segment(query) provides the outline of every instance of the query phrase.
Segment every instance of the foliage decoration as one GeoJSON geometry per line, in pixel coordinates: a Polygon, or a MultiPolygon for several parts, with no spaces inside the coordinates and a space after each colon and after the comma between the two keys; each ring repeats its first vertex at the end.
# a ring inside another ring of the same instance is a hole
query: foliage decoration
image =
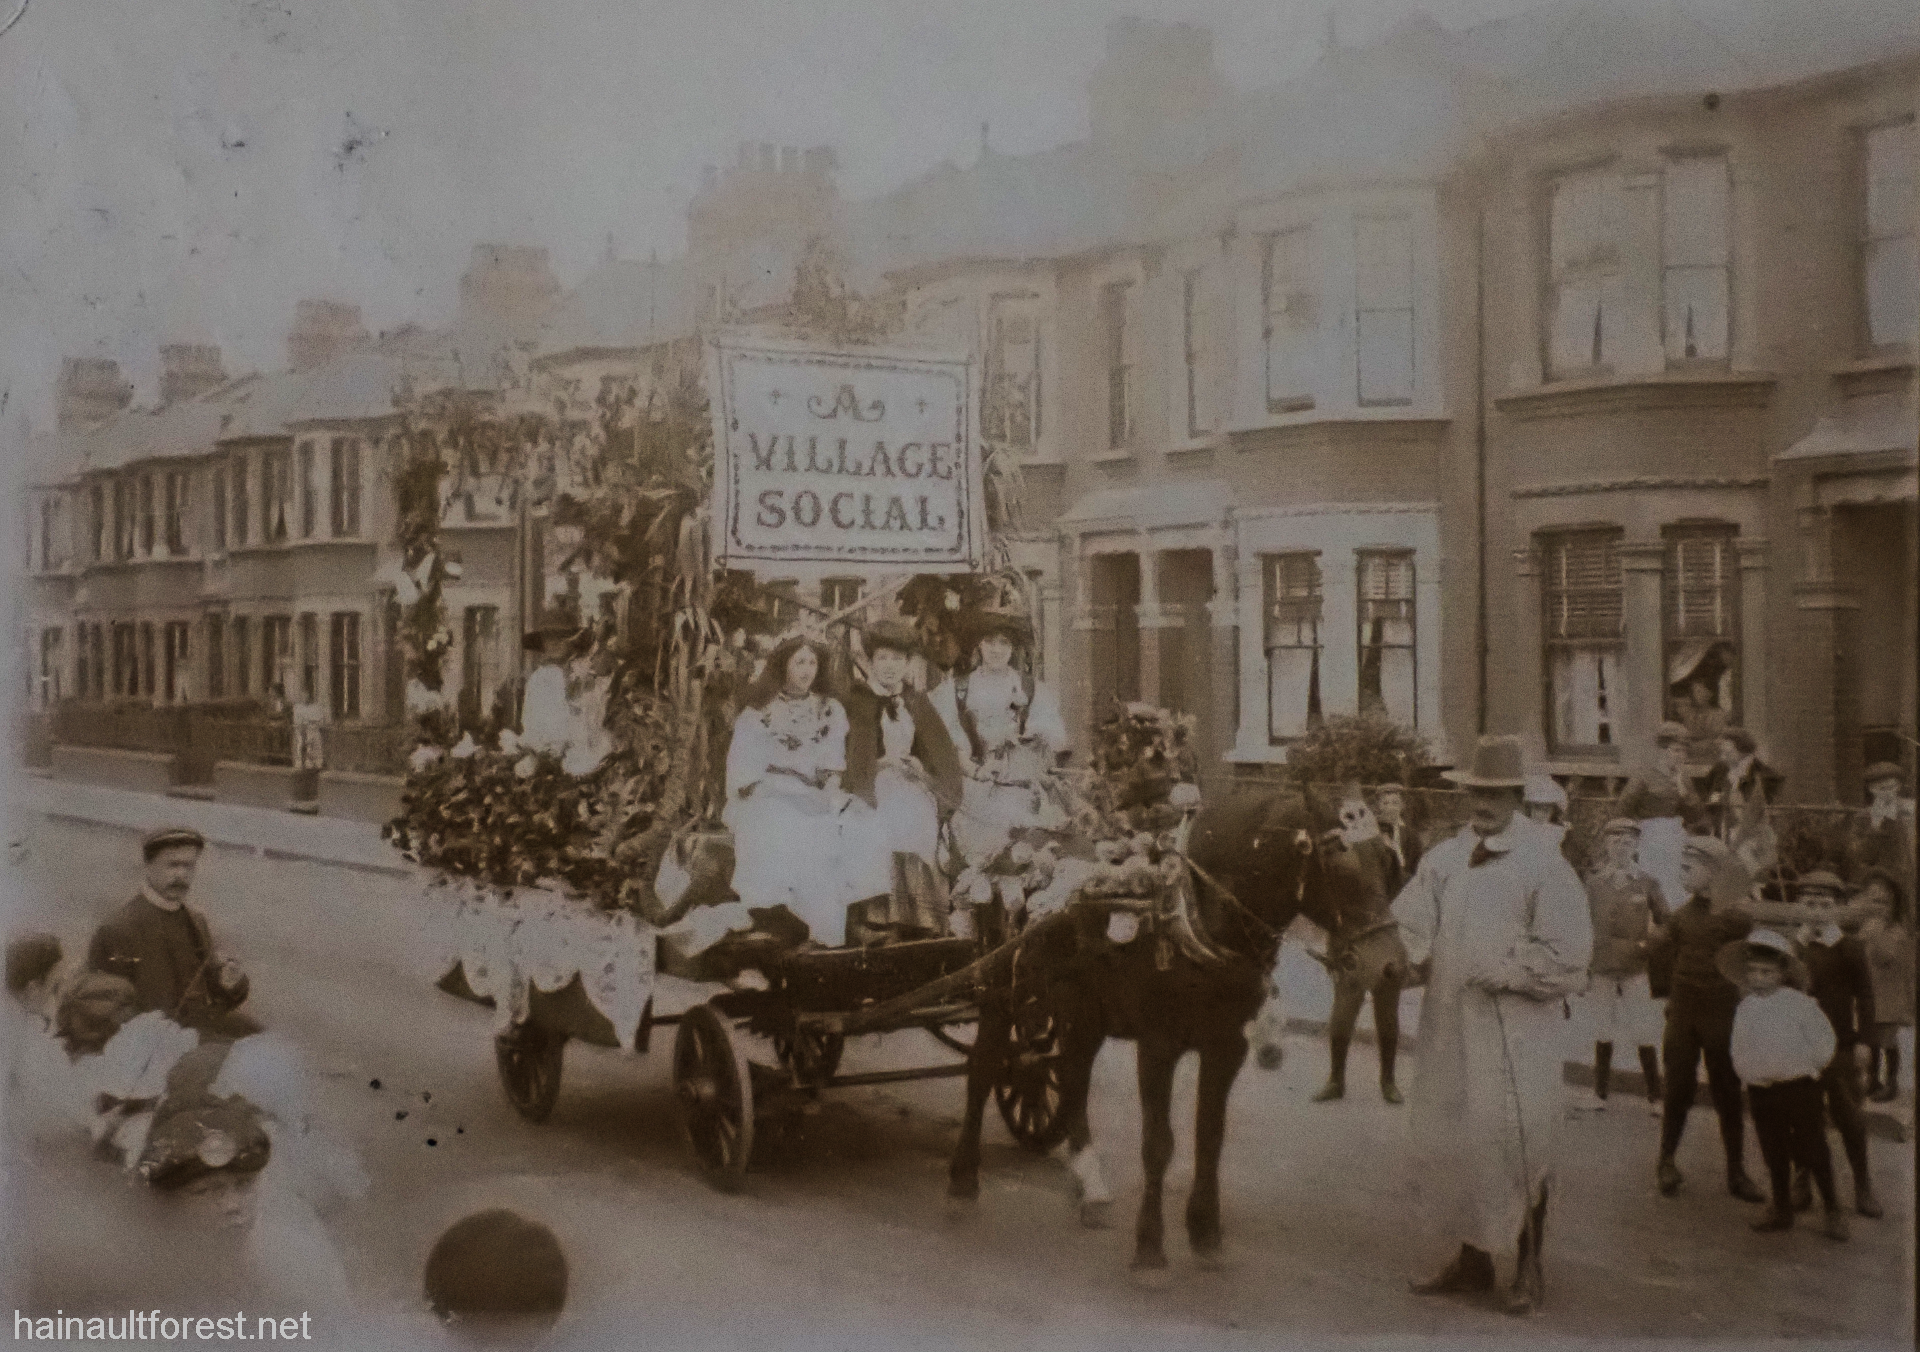
{"type": "Polygon", "coordinates": [[[1178,811],[1168,806],[1175,785],[1196,783],[1197,759],[1193,746],[1195,718],[1139,702],[1118,706],[1095,728],[1091,764],[1094,775],[1088,795],[1103,814],[1125,820],[1136,829],[1161,830],[1177,822],[1178,811]]]}
{"type": "Polygon", "coordinates": [[[1433,763],[1427,739],[1380,713],[1371,711],[1326,718],[1289,748],[1286,765],[1288,776],[1298,783],[1355,784],[1412,783],[1418,770],[1433,763]]]}

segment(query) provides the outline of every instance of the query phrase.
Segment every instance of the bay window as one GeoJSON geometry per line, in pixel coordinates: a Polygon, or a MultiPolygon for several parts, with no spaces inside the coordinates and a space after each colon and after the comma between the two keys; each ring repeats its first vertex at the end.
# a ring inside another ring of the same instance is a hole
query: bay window
{"type": "Polygon", "coordinates": [[[1623,183],[1617,169],[1585,170],[1560,176],[1551,184],[1549,211],[1549,295],[1547,367],[1550,379],[1585,374],[1606,368],[1613,359],[1624,296],[1621,249],[1623,183]]]}
{"type": "Polygon", "coordinates": [[[1022,451],[1032,451],[1041,433],[1041,341],[1038,297],[1027,295],[991,297],[988,310],[986,376],[982,428],[986,440],[1022,451]]]}
{"type": "Polygon", "coordinates": [[[1662,324],[1667,362],[1726,358],[1729,344],[1730,182],[1726,157],[1706,154],[1670,160],[1663,178],[1662,227],[1662,324]]]}
{"type": "Polygon", "coordinates": [[[1920,322],[1920,253],[1916,252],[1915,221],[1920,173],[1920,134],[1912,117],[1905,121],[1868,130],[1864,135],[1865,191],[1862,263],[1867,340],[1874,347],[1913,345],[1920,322]]]}
{"type": "Polygon", "coordinates": [[[1395,406],[1413,403],[1415,371],[1413,252],[1412,222],[1406,217],[1358,218],[1354,223],[1356,273],[1354,302],[1357,351],[1357,400],[1360,406],[1395,406]]]}
{"type": "Polygon", "coordinates": [[[1267,237],[1263,244],[1262,289],[1266,407],[1272,414],[1313,408],[1312,354],[1318,320],[1312,228],[1303,225],[1267,237]]]}

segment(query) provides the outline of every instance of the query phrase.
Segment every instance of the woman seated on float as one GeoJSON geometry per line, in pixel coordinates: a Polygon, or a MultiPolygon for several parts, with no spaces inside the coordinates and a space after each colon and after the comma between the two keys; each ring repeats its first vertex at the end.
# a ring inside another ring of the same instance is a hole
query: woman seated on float
{"type": "Polygon", "coordinates": [[[930,698],[959,750],[967,778],[953,828],[954,840],[967,863],[982,864],[1005,848],[1015,831],[1030,828],[1058,828],[1069,816],[1058,800],[1050,773],[1069,744],[1055,692],[1014,661],[1017,651],[1024,650],[1031,662],[1032,630],[1024,616],[992,610],[975,623],[970,666],[936,688],[930,698]]]}
{"type": "Polygon", "coordinates": [[[848,734],[843,788],[855,798],[842,822],[846,885],[858,901],[848,919],[853,941],[872,943],[942,934],[947,925],[947,887],[935,864],[941,818],[961,802],[962,768],[946,726],[926,696],[908,683],[910,663],[920,647],[912,630],[900,621],[883,621],[863,634],[868,674],[847,692],[848,734]]]}
{"type": "Polygon", "coordinates": [[[813,641],[795,636],[777,645],[749,690],[735,724],[727,761],[724,821],[734,835],[733,889],[760,929],[799,941],[792,919],[802,922],[816,943],[843,946],[849,894],[841,858],[841,813],[849,798],[840,788],[845,768],[849,721],[842,703],[821,691],[825,655],[813,641]]]}

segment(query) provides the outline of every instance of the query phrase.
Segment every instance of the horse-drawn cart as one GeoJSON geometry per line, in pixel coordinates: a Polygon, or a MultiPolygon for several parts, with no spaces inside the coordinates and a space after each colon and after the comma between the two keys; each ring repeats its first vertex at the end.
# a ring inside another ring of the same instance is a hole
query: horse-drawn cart
{"type": "MultiPolygon", "coordinates": [[[[752,961],[766,979],[766,989],[737,989],[708,981],[684,986],[703,995],[677,1011],[657,1009],[652,954],[643,954],[648,990],[637,1024],[623,1038],[600,990],[590,994],[595,964],[547,964],[544,974],[498,958],[456,961],[439,983],[442,990],[494,1008],[500,1014],[495,1039],[498,1074],[509,1101],[526,1121],[543,1123],[556,1105],[568,1041],[646,1052],[655,1028],[673,1026],[672,1083],[685,1136],[709,1182],[727,1191],[739,1187],[768,1128],[784,1129],[826,1090],[967,1075],[972,1046],[952,1031],[979,1023],[981,999],[1013,999],[1012,1046],[993,1096],[1010,1132],[1024,1147],[1045,1152],[1065,1133],[1056,1031],[1036,988],[1007,981],[1023,942],[1038,936],[1048,922],[1040,921],[998,946],[976,939],[940,938],[869,947],[774,951],[752,961]],[[953,1050],[960,1059],[935,1065],[842,1074],[839,1068],[846,1038],[918,1028],[953,1050]],[[771,1061],[753,1059],[759,1048],[771,1061]]],[[[631,926],[610,941],[658,942],[646,927],[631,926]]]]}

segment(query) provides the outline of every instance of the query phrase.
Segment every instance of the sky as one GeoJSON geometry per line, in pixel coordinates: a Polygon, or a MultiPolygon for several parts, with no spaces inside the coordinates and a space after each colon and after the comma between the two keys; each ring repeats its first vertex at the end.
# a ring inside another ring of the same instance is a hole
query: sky
{"type": "Polygon", "coordinates": [[[179,339],[221,344],[229,373],[284,366],[284,336],[297,299],[320,295],[359,303],[370,329],[448,320],[471,246],[478,241],[546,245],[563,284],[574,285],[610,248],[629,258],[678,252],[703,163],[731,163],[741,140],[836,147],[843,195],[869,197],[949,159],[965,165],[977,155],[983,121],[999,152],[1037,151],[1087,134],[1086,79],[1101,57],[1106,23],[1125,13],[1210,27],[1221,72],[1242,90],[1273,85],[1312,61],[1333,18],[1341,42],[1363,42],[1417,7],[1450,28],[1518,11],[1530,0],[595,0],[35,0],[0,41],[0,430],[51,423],[53,381],[63,354],[116,357],[147,401],[155,397],[158,344],[179,339]]]}

